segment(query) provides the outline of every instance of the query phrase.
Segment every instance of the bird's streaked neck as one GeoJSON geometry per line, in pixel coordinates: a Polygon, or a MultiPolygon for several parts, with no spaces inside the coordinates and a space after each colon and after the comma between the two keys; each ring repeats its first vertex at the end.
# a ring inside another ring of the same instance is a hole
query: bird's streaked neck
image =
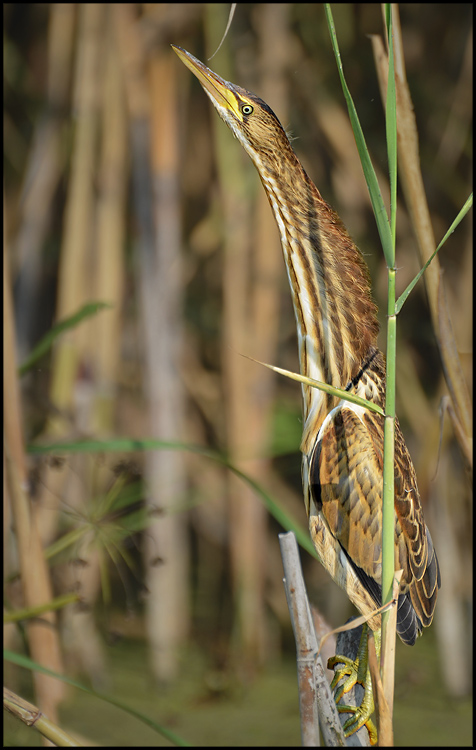
{"type": "MultiPolygon", "coordinates": [[[[297,327],[301,374],[343,388],[354,378],[376,344],[378,326],[375,315],[377,309],[371,299],[367,269],[360,254],[335,213],[324,201],[292,151],[295,160],[285,179],[271,170],[262,170],[255,161],[278,225],[294,305],[297,327]]],[[[316,426],[336,404],[336,399],[314,388],[303,386],[304,433],[303,448],[306,443],[306,434],[314,431],[316,426]]]]}

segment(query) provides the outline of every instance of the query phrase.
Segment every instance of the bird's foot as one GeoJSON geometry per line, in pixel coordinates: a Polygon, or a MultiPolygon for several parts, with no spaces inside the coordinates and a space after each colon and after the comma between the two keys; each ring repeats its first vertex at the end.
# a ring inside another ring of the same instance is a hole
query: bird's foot
{"type": "Polygon", "coordinates": [[[377,732],[374,724],[370,717],[374,711],[374,704],[370,672],[368,666],[368,657],[367,628],[364,626],[358,652],[355,660],[339,655],[335,655],[328,660],[328,668],[335,669],[335,674],[331,684],[331,690],[336,689],[335,696],[336,707],[339,713],[351,713],[352,715],[343,725],[344,735],[348,737],[365,725],[368,731],[371,745],[375,745],[377,741],[377,732]],[[359,706],[339,704],[342,697],[352,689],[358,681],[364,688],[364,696],[359,706]]]}

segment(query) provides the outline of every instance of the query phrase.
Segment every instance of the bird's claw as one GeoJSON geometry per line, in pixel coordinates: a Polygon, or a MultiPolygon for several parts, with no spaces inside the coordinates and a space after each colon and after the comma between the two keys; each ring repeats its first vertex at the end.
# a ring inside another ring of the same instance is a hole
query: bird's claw
{"type": "Polygon", "coordinates": [[[370,744],[374,746],[377,742],[377,732],[374,724],[370,717],[374,710],[374,703],[370,676],[367,671],[366,662],[358,657],[354,660],[344,656],[335,655],[328,660],[328,668],[333,669],[338,664],[342,665],[335,669],[335,674],[331,684],[331,690],[337,689],[335,693],[335,703],[339,713],[351,713],[352,715],[343,725],[344,735],[348,737],[365,725],[369,733],[370,744]],[[364,696],[360,706],[338,705],[344,694],[350,691],[358,681],[364,688],[364,696]],[[337,686],[342,679],[343,683],[337,688],[337,686]]]}
{"type": "Polygon", "coordinates": [[[344,713],[348,712],[353,715],[344,723],[343,728],[345,737],[349,737],[353,733],[358,731],[361,727],[366,726],[369,734],[369,741],[372,746],[377,744],[378,737],[376,728],[371,718],[370,717],[374,710],[373,701],[372,699],[370,708],[366,707],[363,702],[359,707],[343,705],[337,705],[337,709],[339,713],[344,713]]]}
{"type": "Polygon", "coordinates": [[[328,669],[334,669],[338,663],[343,665],[335,670],[335,674],[330,686],[332,690],[335,690],[340,680],[344,680],[335,693],[335,701],[337,705],[344,694],[350,691],[358,681],[358,673],[359,661],[358,657],[355,661],[344,656],[335,655],[329,658],[327,665],[328,669]]]}

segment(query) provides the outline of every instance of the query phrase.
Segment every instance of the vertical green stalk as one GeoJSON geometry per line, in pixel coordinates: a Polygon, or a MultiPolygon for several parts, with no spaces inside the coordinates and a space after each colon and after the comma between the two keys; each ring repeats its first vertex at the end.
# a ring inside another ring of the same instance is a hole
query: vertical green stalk
{"type": "MultiPolygon", "coordinates": [[[[386,388],[384,438],[383,493],[382,546],[382,604],[389,602],[392,597],[392,593],[394,573],[394,475],[394,443],[395,421],[395,379],[396,357],[396,326],[395,303],[395,268],[388,268],[388,305],[386,367],[386,388]]],[[[382,640],[385,644],[386,627],[388,621],[389,611],[382,614],[382,640]]]]}
{"type": "MultiPolygon", "coordinates": [[[[391,200],[390,209],[390,225],[392,240],[390,259],[387,255],[388,271],[387,342],[386,363],[386,391],[384,435],[383,500],[382,539],[382,604],[389,602],[392,597],[393,582],[395,570],[394,551],[395,518],[394,503],[394,446],[395,424],[395,386],[396,356],[395,257],[396,200],[397,192],[397,146],[396,105],[391,5],[386,3],[385,11],[388,39],[389,61],[386,108],[386,128],[391,200]]],[[[389,611],[382,615],[382,654],[386,654],[387,631],[389,611]]]]}
{"type": "MultiPolygon", "coordinates": [[[[397,148],[396,103],[391,4],[385,4],[385,15],[388,40],[389,65],[386,106],[386,131],[390,186],[390,217],[389,221],[353,101],[345,80],[330,4],[324,4],[332,44],[356,142],[367,183],[388,269],[387,342],[386,395],[385,410],[384,435],[382,546],[382,604],[388,603],[392,599],[394,572],[394,544],[395,522],[394,499],[394,458],[396,349],[395,254],[397,180],[397,148]]],[[[394,669],[389,654],[395,654],[389,641],[388,622],[389,612],[382,615],[382,637],[381,662],[385,672],[383,676],[385,696],[392,712],[393,679],[394,669]]]]}
{"type": "MultiPolygon", "coordinates": [[[[389,169],[391,203],[389,221],[355,107],[345,80],[331,8],[329,4],[325,4],[325,11],[330,33],[331,40],[355,138],[364,173],[367,183],[388,269],[387,344],[386,401],[386,412],[384,432],[384,472],[382,538],[382,599],[384,604],[391,599],[394,574],[394,446],[396,349],[395,269],[395,231],[396,227],[397,161],[396,102],[394,68],[391,5],[386,3],[385,10],[389,50],[389,67],[386,109],[386,129],[389,169]]],[[[382,626],[385,631],[388,614],[384,613],[382,626]]]]}

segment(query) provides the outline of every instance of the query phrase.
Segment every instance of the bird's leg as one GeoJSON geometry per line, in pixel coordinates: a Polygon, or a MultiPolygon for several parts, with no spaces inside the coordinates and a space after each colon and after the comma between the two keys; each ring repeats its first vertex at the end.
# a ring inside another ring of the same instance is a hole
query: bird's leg
{"type": "MultiPolygon", "coordinates": [[[[340,713],[351,713],[352,715],[345,723],[343,727],[345,736],[349,736],[360,729],[363,725],[367,726],[371,745],[377,744],[377,732],[375,726],[370,717],[374,710],[374,703],[371,678],[368,662],[368,626],[364,624],[357,654],[355,660],[339,655],[335,655],[328,660],[328,668],[333,669],[337,665],[343,665],[335,668],[335,675],[331,684],[331,689],[335,689],[340,681],[344,680],[335,693],[335,700],[337,708],[340,713]],[[344,705],[339,703],[345,693],[349,692],[357,682],[364,686],[364,696],[360,706],[344,705]]],[[[380,657],[380,631],[376,631],[375,638],[377,656],[380,657]]]]}

